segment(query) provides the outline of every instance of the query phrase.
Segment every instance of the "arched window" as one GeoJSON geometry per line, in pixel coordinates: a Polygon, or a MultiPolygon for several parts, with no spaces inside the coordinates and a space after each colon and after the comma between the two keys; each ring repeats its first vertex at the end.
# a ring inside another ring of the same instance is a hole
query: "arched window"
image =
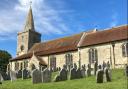
{"type": "Polygon", "coordinates": [[[65,63],[68,67],[68,65],[72,65],[73,63],[73,59],[72,54],[69,53],[65,55],[65,63]]]}
{"type": "Polygon", "coordinates": [[[50,69],[54,69],[52,70],[56,69],[56,57],[55,56],[51,56],[50,59],[50,69]]]}
{"type": "Polygon", "coordinates": [[[23,63],[20,63],[20,70],[24,69],[23,68],[23,63]]]}
{"type": "Polygon", "coordinates": [[[89,51],[89,62],[90,64],[96,62],[94,61],[98,61],[98,56],[97,49],[93,48],[90,48],[89,51]]]}
{"type": "Polygon", "coordinates": [[[28,66],[28,61],[26,59],[24,62],[24,68],[27,68],[28,66]]]}
{"type": "Polygon", "coordinates": [[[19,63],[17,62],[15,62],[15,70],[19,70],[19,63]]]}
{"type": "Polygon", "coordinates": [[[124,43],[122,46],[122,55],[123,57],[127,57],[128,55],[128,43],[124,43]]]}

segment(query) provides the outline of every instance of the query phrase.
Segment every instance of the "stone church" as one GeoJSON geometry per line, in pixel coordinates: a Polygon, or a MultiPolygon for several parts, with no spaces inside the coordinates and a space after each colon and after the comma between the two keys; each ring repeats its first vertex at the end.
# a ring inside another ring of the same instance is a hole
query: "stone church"
{"type": "Polygon", "coordinates": [[[35,68],[40,69],[46,67],[50,69],[55,70],[58,68],[63,68],[61,67],[65,64],[69,67],[73,65],[73,63],[75,63],[80,67],[85,64],[85,65],[90,64],[93,69],[94,65],[94,62],[97,62],[99,64],[103,64],[103,62],[109,62],[111,66],[111,68],[119,68],[124,67],[125,64],[127,64],[128,50],[128,25],[124,25],[107,29],[105,29],[98,31],[98,29],[94,29],[87,32],[86,31],[81,33],[76,34],[71,36],[60,38],[57,39],[44,42],[41,42],[41,33],[37,32],[35,27],[34,25],[34,21],[33,17],[32,8],[30,7],[25,26],[23,31],[18,33],[17,38],[17,56],[14,58],[10,59],[10,63],[8,65],[8,70],[12,70],[14,71],[21,70],[25,68],[29,70],[33,70],[35,68]]]}

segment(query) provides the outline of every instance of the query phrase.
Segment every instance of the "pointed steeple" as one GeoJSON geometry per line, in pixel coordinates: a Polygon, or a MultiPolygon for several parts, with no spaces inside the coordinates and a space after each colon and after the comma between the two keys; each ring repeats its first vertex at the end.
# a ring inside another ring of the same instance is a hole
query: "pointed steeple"
{"type": "Polygon", "coordinates": [[[33,16],[31,5],[30,6],[29,11],[26,21],[24,30],[26,31],[30,30],[35,31],[34,25],[34,21],[33,16]]]}

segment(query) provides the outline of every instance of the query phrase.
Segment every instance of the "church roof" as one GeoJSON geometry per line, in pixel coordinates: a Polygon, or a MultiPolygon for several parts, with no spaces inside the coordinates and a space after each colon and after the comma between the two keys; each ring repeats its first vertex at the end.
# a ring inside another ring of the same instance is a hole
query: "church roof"
{"type": "Polygon", "coordinates": [[[100,44],[107,43],[115,41],[125,40],[128,39],[128,25],[124,25],[126,26],[115,27],[113,28],[100,31],[96,31],[91,33],[87,33],[82,42],[80,46],[81,47],[87,46],[100,44]]]}
{"type": "Polygon", "coordinates": [[[128,25],[124,25],[126,26],[115,27],[110,29],[99,31],[84,32],[82,33],[67,37],[61,38],[54,40],[49,41],[40,43],[36,43],[29,51],[28,54],[24,54],[13,59],[10,61],[16,60],[27,59],[32,57],[33,51],[36,53],[34,54],[38,56],[49,55],[59,53],[67,52],[69,51],[73,51],[77,50],[78,47],[83,47],[95,45],[99,44],[108,43],[113,41],[117,41],[124,40],[128,39],[128,25]],[[80,42],[79,46],[77,46],[79,42],[80,42]],[[81,36],[84,35],[86,36],[81,36]],[[80,41],[81,39],[81,43],[80,41]],[[86,34],[83,34],[84,33],[86,34]]]}
{"type": "Polygon", "coordinates": [[[65,52],[70,51],[78,50],[77,49],[77,44],[78,44],[83,33],[79,33],[81,34],[77,34],[72,36],[61,38],[54,40],[49,41],[40,43],[36,43],[29,51],[28,54],[24,54],[13,59],[14,60],[18,60],[26,58],[27,60],[27,58],[31,58],[34,50],[35,54],[35,55],[39,56],[52,54],[65,52]]]}

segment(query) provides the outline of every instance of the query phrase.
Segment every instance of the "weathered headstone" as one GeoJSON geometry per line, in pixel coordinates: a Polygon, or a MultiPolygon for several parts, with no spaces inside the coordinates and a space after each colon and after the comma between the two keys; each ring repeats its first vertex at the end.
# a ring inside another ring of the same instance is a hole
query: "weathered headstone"
{"type": "Polygon", "coordinates": [[[91,76],[91,66],[92,65],[88,64],[86,74],[88,75],[86,76],[91,76]]]}
{"type": "Polygon", "coordinates": [[[2,71],[0,71],[1,74],[3,78],[3,80],[8,80],[8,77],[6,72],[2,71]]]}
{"type": "Polygon", "coordinates": [[[125,74],[128,78],[128,65],[127,64],[125,70],[125,74]]]}
{"type": "Polygon", "coordinates": [[[1,74],[0,72],[0,81],[2,84],[3,78],[1,74]]]}
{"type": "Polygon", "coordinates": [[[60,72],[60,75],[59,73],[61,80],[62,81],[63,81],[67,80],[68,76],[67,78],[68,75],[66,74],[68,74],[67,70],[63,68],[60,72]]]}
{"type": "Polygon", "coordinates": [[[28,70],[27,69],[23,69],[22,72],[22,79],[27,79],[28,77],[28,70]]]}
{"type": "Polygon", "coordinates": [[[17,73],[17,78],[22,78],[22,70],[19,70],[17,73]]]}
{"type": "Polygon", "coordinates": [[[42,82],[44,83],[51,82],[51,72],[52,71],[48,70],[48,68],[47,68],[43,70],[42,73],[42,82]]]}
{"type": "Polygon", "coordinates": [[[106,65],[107,68],[110,69],[110,65],[109,60],[106,65]]]}
{"type": "Polygon", "coordinates": [[[102,67],[104,71],[105,66],[106,68],[106,63],[103,61],[102,67]]]}
{"type": "Polygon", "coordinates": [[[12,81],[17,79],[16,72],[14,71],[10,71],[11,82],[12,81]]]}
{"type": "Polygon", "coordinates": [[[71,70],[70,77],[71,81],[72,80],[77,78],[77,72],[75,68],[72,68],[71,70]]]}
{"type": "Polygon", "coordinates": [[[82,78],[83,78],[82,73],[80,68],[79,68],[76,70],[77,74],[77,79],[82,78]]]}
{"type": "Polygon", "coordinates": [[[98,67],[98,63],[96,61],[94,64],[94,75],[96,75],[97,67],[98,67]]]}
{"type": "Polygon", "coordinates": [[[42,82],[42,78],[41,73],[38,69],[34,69],[32,72],[32,83],[34,84],[41,83],[42,82]]]}
{"type": "Polygon", "coordinates": [[[82,77],[84,78],[86,76],[85,71],[86,73],[86,69],[84,65],[83,64],[81,71],[82,77]]]}
{"type": "Polygon", "coordinates": [[[66,65],[64,65],[62,70],[60,71],[58,77],[57,75],[55,79],[56,83],[58,81],[64,81],[68,79],[68,73],[66,65]]]}
{"type": "Polygon", "coordinates": [[[74,62],[74,68],[71,69],[70,74],[70,78],[71,80],[76,79],[77,79],[77,66],[74,62]]]}
{"type": "Polygon", "coordinates": [[[111,74],[110,70],[106,67],[104,70],[104,81],[107,82],[111,82],[111,74]]]}
{"type": "Polygon", "coordinates": [[[99,83],[103,83],[103,75],[104,73],[102,69],[101,70],[101,65],[99,65],[99,68],[96,73],[96,82],[99,83]]]}
{"type": "Polygon", "coordinates": [[[10,71],[8,71],[6,72],[7,76],[7,80],[10,80],[11,79],[10,75],[10,71]]]}

